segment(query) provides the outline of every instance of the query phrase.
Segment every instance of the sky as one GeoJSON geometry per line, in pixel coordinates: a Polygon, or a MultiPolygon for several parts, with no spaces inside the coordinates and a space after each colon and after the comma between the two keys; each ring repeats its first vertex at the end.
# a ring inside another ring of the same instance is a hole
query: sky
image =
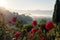
{"type": "Polygon", "coordinates": [[[54,9],[54,5],[56,0],[2,0],[2,3],[1,0],[0,1],[0,5],[1,3],[0,7],[1,5],[2,6],[8,9],[17,10],[15,9],[20,10],[53,10],[54,9]]]}

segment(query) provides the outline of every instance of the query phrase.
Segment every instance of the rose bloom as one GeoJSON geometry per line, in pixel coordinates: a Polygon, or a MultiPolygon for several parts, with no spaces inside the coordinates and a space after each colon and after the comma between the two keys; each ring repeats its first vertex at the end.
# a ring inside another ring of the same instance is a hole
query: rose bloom
{"type": "Polygon", "coordinates": [[[53,29],[54,25],[53,26],[53,22],[47,22],[45,27],[48,31],[49,30],[53,29]]]}
{"type": "Polygon", "coordinates": [[[36,26],[37,25],[37,21],[33,20],[35,21],[32,21],[32,26],[36,26]]]}
{"type": "Polygon", "coordinates": [[[16,22],[17,17],[13,17],[12,20],[12,22],[16,22]]]}
{"type": "Polygon", "coordinates": [[[32,28],[30,32],[30,34],[34,34],[36,32],[36,28],[32,28]]]}
{"type": "Polygon", "coordinates": [[[16,32],[15,34],[15,38],[16,36],[17,38],[22,34],[20,32],[16,32]]]}

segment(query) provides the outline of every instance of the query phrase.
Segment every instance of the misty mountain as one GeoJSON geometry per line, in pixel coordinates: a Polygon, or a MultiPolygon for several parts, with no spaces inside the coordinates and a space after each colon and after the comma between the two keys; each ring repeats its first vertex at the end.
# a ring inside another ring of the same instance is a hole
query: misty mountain
{"type": "Polygon", "coordinates": [[[33,19],[38,20],[43,19],[52,20],[53,12],[53,10],[18,10],[16,11],[20,13],[18,14],[23,14],[31,16],[33,19]]]}
{"type": "MultiPolygon", "coordinates": [[[[13,12],[10,11],[5,9],[6,8],[1,8],[0,6],[0,13],[3,13],[5,18],[7,18],[4,20],[7,20],[15,16],[18,16],[18,14],[20,18],[21,17],[24,16],[22,14],[26,15],[22,18],[24,20],[23,18],[26,16],[28,17],[29,16],[33,18],[35,20],[42,20],[40,19],[52,20],[53,12],[53,10],[17,10],[13,12]],[[21,16],[21,15],[22,15],[23,16],[21,16]]],[[[18,19],[20,20],[21,18],[18,19]]],[[[26,19],[26,18],[25,17],[25,19],[26,19]]],[[[28,19],[28,18],[27,17],[27,19],[28,19]]]]}
{"type": "MultiPolygon", "coordinates": [[[[7,10],[4,8],[0,7],[0,17],[2,16],[2,20],[3,18],[5,23],[6,22],[7,22],[11,20],[11,18],[16,17],[17,17],[18,20],[24,22],[22,23],[27,23],[32,21],[33,20],[32,17],[31,17],[27,15],[27,16],[24,14],[19,15],[19,13],[17,12],[12,12],[8,10],[7,10]],[[2,13],[3,15],[1,15],[2,13]]],[[[0,18],[0,19],[1,19],[1,18],[0,18]]]]}
{"type": "Polygon", "coordinates": [[[45,15],[48,16],[48,15],[52,16],[53,14],[53,10],[18,10],[16,11],[20,13],[19,14],[31,15],[34,15],[34,16],[39,15],[37,16],[41,15],[39,16],[43,15],[41,16],[45,15]],[[36,14],[37,15],[35,15],[35,14],[36,14]]]}

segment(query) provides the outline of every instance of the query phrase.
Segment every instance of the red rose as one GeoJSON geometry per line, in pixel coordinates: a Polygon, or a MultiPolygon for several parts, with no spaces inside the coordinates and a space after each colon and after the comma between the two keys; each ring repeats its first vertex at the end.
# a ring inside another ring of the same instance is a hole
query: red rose
{"type": "Polygon", "coordinates": [[[37,25],[37,21],[33,20],[35,21],[32,21],[32,26],[36,26],[37,25]]]}
{"type": "Polygon", "coordinates": [[[15,34],[15,38],[16,36],[17,38],[22,34],[20,32],[16,32],[15,34]]]}
{"type": "Polygon", "coordinates": [[[12,20],[12,22],[16,22],[17,17],[13,17],[12,20]]]}
{"type": "Polygon", "coordinates": [[[32,34],[34,34],[36,32],[36,28],[32,28],[30,32],[32,34]]]}
{"type": "Polygon", "coordinates": [[[39,40],[45,40],[45,38],[43,37],[39,40]]]}
{"type": "Polygon", "coordinates": [[[39,33],[40,33],[43,31],[41,30],[36,31],[39,33]]]}
{"type": "Polygon", "coordinates": [[[49,30],[53,29],[54,26],[52,22],[47,22],[45,27],[48,31],[49,30]]]}

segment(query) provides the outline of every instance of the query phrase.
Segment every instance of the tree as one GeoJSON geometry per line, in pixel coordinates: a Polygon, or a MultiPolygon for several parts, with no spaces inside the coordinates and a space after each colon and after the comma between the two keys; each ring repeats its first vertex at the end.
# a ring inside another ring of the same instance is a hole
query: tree
{"type": "Polygon", "coordinates": [[[53,18],[53,22],[58,23],[60,22],[60,0],[56,0],[56,3],[54,9],[53,18]]]}

